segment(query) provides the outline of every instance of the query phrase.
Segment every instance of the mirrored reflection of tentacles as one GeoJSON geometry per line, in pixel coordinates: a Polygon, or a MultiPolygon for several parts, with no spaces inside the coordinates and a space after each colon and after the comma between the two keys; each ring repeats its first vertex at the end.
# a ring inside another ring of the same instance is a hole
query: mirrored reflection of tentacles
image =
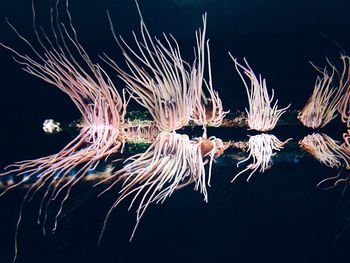
{"type": "Polygon", "coordinates": [[[245,66],[240,64],[231,54],[229,54],[235,64],[235,67],[245,86],[248,97],[249,106],[246,110],[248,123],[249,128],[259,131],[263,131],[263,132],[272,130],[276,125],[281,116],[286,112],[290,105],[284,108],[278,109],[278,99],[273,104],[274,96],[274,92],[273,88],[270,96],[267,89],[266,81],[260,74],[259,77],[256,76],[246,60],[244,58],[245,66]],[[250,83],[249,85],[248,80],[250,83]]]}
{"type": "MultiPolygon", "coordinates": [[[[39,190],[44,189],[45,193],[41,202],[38,221],[43,224],[44,232],[48,206],[52,200],[61,200],[61,204],[58,210],[56,219],[60,214],[73,186],[77,184],[90,170],[94,170],[101,161],[123,151],[124,141],[123,128],[127,102],[124,95],[119,95],[108,75],[98,64],[94,64],[78,39],[75,29],[72,24],[67,1],[65,13],[69,22],[65,23],[60,21],[59,10],[59,1],[57,1],[55,9],[51,11],[50,34],[45,33],[44,28],[36,26],[34,4],[33,5],[33,19],[34,31],[38,43],[37,48],[18,32],[13,25],[9,23],[10,26],[21,40],[27,45],[32,52],[31,57],[1,43],[1,45],[12,52],[16,61],[22,66],[23,70],[55,86],[68,95],[81,113],[80,130],[79,134],[58,153],[45,157],[33,160],[21,161],[7,167],[8,171],[1,175],[15,174],[24,178],[21,182],[7,189],[8,190],[17,186],[32,178],[33,182],[23,200],[31,200],[39,190]]],[[[53,229],[58,225],[56,220],[53,229]]]]}
{"type": "Polygon", "coordinates": [[[317,77],[312,94],[303,109],[299,112],[298,118],[304,126],[315,129],[324,127],[336,117],[338,108],[341,104],[341,101],[343,97],[343,92],[348,83],[348,63],[346,58],[342,56],[343,66],[342,73],[339,73],[335,66],[327,60],[330,70],[326,67],[323,69],[319,69],[318,67],[314,66],[321,75],[317,77]],[[339,77],[339,84],[334,84],[336,77],[339,77]]]}
{"type": "Polygon", "coordinates": [[[196,41],[197,45],[195,51],[196,58],[193,64],[191,72],[190,88],[192,93],[194,103],[191,114],[191,118],[195,124],[200,125],[204,127],[209,126],[219,127],[222,123],[224,118],[228,112],[224,111],[218,92],[213,89],[212,77],[211,70],[210,53],[209,40],[206,40],[206,23],[207,17],[206,13],[203,17],[203,30],[199,29],[196,33],[196,41]],[[204,77],[205,67],[205,59],[208,60],[207,64],[208,80],[204,77]],[[204,84],[205,89],[202,88],[204,84]],[[207,54],[207,59],[205,55],[205,54],[207,54]]]}
{"type": "Polygon", "coordinates": [[[122,182],[123,187],[117,200],[106,217],[105,226],[112,211],[121,201],[130,196],[132,199],[130,207],[138,200],[136,225],[133,233],[132,238],[141,218],[150,204],[154,202],[162,202],[176,190],[194,182],[195,188],[204,195],[204,200],[208,201],[207,187],[210,183],[212,165],[215,159],[223,153],[227,146],[220,139],[213,137],[208,138],[205,130],[206,125],[215,126],[220,125],[226,113],[222,108],[222,104],[217,92],[213,90],[211,77],[209,43],[205,40],[206,22],[206,15],[203,16],[203,30],[197,31],[196,36],[197,44],[195,61],[192,67],[182,59],[179,45],[174,37],[163,34],[165,45],[158,38],[152,38],[146,26],[139,8],[137,4],[141,22],[141,42],[134,33],[137,50],[133,50],[122,38],[117,38],[110,18],[111,26],[115,39],[122,50],[130,73],[123,70],[111,59],[105,55],[104,60],[117,71],[124,82],[132,97],[149,111],[160,133],[155,140],[144,153],[135,155],[126,160],[126,165],[109,179],[103,181],[116,180],[103,193],[112,189],[118,182],[122,182]],[[192,140],[186,135],[178,135],[175,131],[187,125],[191,121],[204,126],[203,136],[192,140]],[[208,59],[209,83],[204,79],[205,57],[206,51],[208,59]],[[208,174],[205,170],[208,163],[208,174]],[[202,89],[204,84],[207,92],[202,89]]]}
{"type": "Polygon", "coordinates": [[[322,134],[314,133],[303,138],[299,143],[302,149],[309,153],[311,155],[317,160],[323,164],[331,168],[340,168],[340,169],[337,175],[325,179],[318,183],[318,186],[320,186],[330,182],[335,186],[336,186],[342,182],[348,181],[348,173],[343,171],[349,170],[350,158],[350,153],[348,145],[346,141],[346,133],[344,136],[345,142],[341,144],[331,138],[327,134],[322,134]],[[345,174],[345,178],[342,176],[345,174]]]}
{"type": "Polygon", "coordinates": [[[343,137],[344,141],[341,146],[341,153],[343,154],[342,156],[343,162],[344,160],[345,168],[348,170],[350,170],[350,130],[347,131],[347,132],[343,134],[343,137]]]}
{"type": "Polygon", "coordinates": [[[326,134],[313,133],[313,134],[304,137],[299,143],[302,149],[309,153],[311,155],[317,160],[323,164],[329,167],[334,168],[339,168],[341,164],[341,155],[338,153],[341,153],[341,148],[336,141],[335,141],[326,134]]]}
{"type": "Polygon", "coordinates": [[[187,135],[181,135],[174,132],[161,132],[146,152],[129,158],[126,162],[131,161],[113,175],[118,179],[103,192],[110,190],[120,180],[123,186],[120,191],[120,195],[108,214],[105,223],[106,223],[111,212],[120,202],[131,195],[132,200],[129,209],[138,201],[137,210],[137,222],[133,233],[131,237],[132,238],[139,223],[148,206],[153,202],[160,203],[164,202],[166,198],[170,197],[175,191],[189,184],[194,184],[195,189],[203,194],[206,202],[208,201],[207,185],[210,185],[211,173],[211,168],[215,158],[219,157],[222,154],[226,147],[221,140],[214,137],[207,139],[199,138],[191,141],[187,135]],[[209,167],[208,174],[206,174],[206,163],[209,167]]]}
{"type": "Polygon", "coordinates": [[[343,69],[341,77],[339,86],[344,88],[344,93],[339,104],[338,111],[340,113],[342,121],[347,124],[347,127],[350,128],[350,57],[346,56],[342,56],[341,58],[343,63],[343,69]]]}
{"type": "Polygon", "coordinates": [[[120,195],[109,212],[105,220],[104,229],[111,213],[118,204],[129,195],[132,199],[129,209],[138,201],[137,210],[137,218],[135,227],[131,237],[132,239],[141,218],[150,204],[154,202],[164,202],[166,198],[171,196],[173,192],[187,185],[191,184],[195,184],[195,190],[200,191],[204,196],[204,201],[208,201],[207,185],[210,185],[212,165],[216,158],[224,152],[228,145],[224,143],[219,139],[214,137],[206,138],[200,137],[191,141],[187,135],[178,134],[175,132],[163,132],[158,135],[156,139],[149,147],[146,152],[132,156],[125,161],[127,164],[120,170],[115,173],[109,178],[100,182],[100,184],[113,180],[115,181],[100,194],[102,194],[114,188],[117,183],[122,182],[122,188],[119,193],[120,195]]]}
{"type": "Polygon", "coordinates": [[[237,167],[242,163],[249,161],[251,161],[251,163],[247,165],[245,169],[241,171],[233,178],[231,182],[235,181],[240,175],[248,171],[251,171],[247,179],[248,182],[253,175],[253,174],[258,171],[262,173],[264,172],[272,166],[272,158],[276,153],[276,151],[280,151],[291,139],[287,139],[286,141],[280,141],[276,136],[268,134],[257,134],[259,135],[250,136],[248,143],[248,150],[249,154],[247,158],[237,163],[237,167]]]}
{"type": "MultiPolygon", "coordinates": [[[[130,201],[129,209],[136,208],[136,223],[131,239],[148,207],[153,203],[162,203],[177,190],[191,185],[203,195],[203,199],[208,202],[208,190],[212,177],[212,166],[229,147],[233,156],[225,160],[231,165],[239,160],[238,165],[248,163],[231,181],[235,180],[244,173],[248,173],[247,182],[257,172],[263,173],[271,167],[273,162],[277,161],[276,154],[284,148],[283,154],[289,150],[300,149],[297,143],[285,145],[292,139],[281,141],[274,135],[264,134],[250,136],[248,141],[223,141],[206,133],[213,131],[207,127],[245,127],[263,132],[269,131],[282,122],[293,126],[295,121],[300,125],[295,112],[287,111],[289,107],[279,108],[278,101],[274,99],[274,90],[269,93],[265,79],[254,73],[246,60],[241,64],[232,56],[237,71],[245,86],[249,104],[245,112],[229,113],[223,110],[222,102],[213,85],[209,42],[206,37],[207,14],[202,17],[203,26],[195,32],[194,60],[190,64],[183,59],[178,42],[172,35],[163,34],[162,40],[153,37],[148,30],[136,0],[136,4],[140,17],[140,37],[133,33],[135,44],[130,45],[115,33],[110,15],[108,16],[113,35],[125,58],[126,70],[106,55],[100,57],[115,70],[126,86],[127,93],[148,111],[141,114],[152,116],[148,120],[138,117],[129,119],[126,115],[127,100],[124,93],[120,95],[102,66],[93,62],[79,41],[71,20],[66,0],[66,17],[69,23],[62,23],[57,0],[56,8],[51,11],[50,34],[36,26],[34,9],[34,31],[38,41],[37,46],[31,43],[10,24],[13,30],[32,52],[31,57],[5,45],[1,45],[15,54],[16,61],[22,65],[24,70],[55,86],[68,95],[81,113],[82,118],[74,127],[79,127],[77,136],[57,154],[33,160],[22,161],[10,166],[4,175],[15,174],[23,179],[16,185],[9,179],[10,189],[30,181],[28,190],[24,200],[31,200],[44,190],[40,205],[38,220],[43,226],[43,231],[55,229],[73,186],[85,178],[102,187],[93,189],[101,194],[117,190],[118,194],[105,219],[101,237],[112,212],[121,202],[130,201]],[[129,152],[124,163],[120,163],[120,171],[111,165],[97,176],[89,176],[103,161],[112,159],[129,148],[140,146],[144,152],[129,152]],[[52,226],[47,218],[54,201],[60,204],[52,226]],[[198,138],[182,134],[191,128],[196,135],[195,126],[202,126],[204,131],[199,128],[198,138]]],[[[321,75],[316,80],[314,92],[298,118],[306,127],[322,128],[335,117],[337,108],[349,128],[350,58],[343,56],[343,68],[340,73],[329,61],[329,69],[317,69],[321,75]]],[[[330,182],[336,185],[348,181],[350,165],[350,131],[347,132],[342,144],[323,134],[314,134],[307,136],[299,143],[304,150],[329,167],[344,168],[337,176],[323,180],[320,184],[330,182]]],[[[44,122],[43,129],[48,134],[61,132],[64,128],[61,124],[50,119],[44,122]]]]}

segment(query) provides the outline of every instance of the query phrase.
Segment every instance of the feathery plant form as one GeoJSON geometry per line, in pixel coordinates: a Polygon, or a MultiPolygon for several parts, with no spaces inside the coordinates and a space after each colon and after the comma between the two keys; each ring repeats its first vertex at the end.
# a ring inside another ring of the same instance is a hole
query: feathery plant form
{"type": "Polygon", "coordinates": [[[298,115],[298,119],[301,121],[304,126],[315,129],[324,127],[326,125],[336,117],[338,108],[342,98],[342,94],[347,82],[347,79],[344,84],[347,69],[345,65],[346,62],[344,58],[342,58],[344,67],[343,66],[343,71],[340,77],[340,81],[339,86],[334,86],[334,81],[335,73],[339,74],[334,65],[332,65],[327,59],[327,62],[331,68],[331,72],[329,74],[327,66],[322,71],[317,67],[313,65],[316,69],[322,76],[317,76],[313,92],[307,103],[298,115]]]}
{"type": "MultiPolygon", "coordinates": [[[[213,89],[211,69],[210,54],[209,40],[206,40],[206,26],[207,16],[206,14],[202,16],[203,22],[203,30],[199,29],[196,33],[196,41],[197,45],[195,49],[195,54],[196,58],[193,64],[191,72],[190,87],[193,97],[194,103],[191,115],[191,118],[195,123],[204,127],[209,126],[219,127],[222,123],[223,119],[228,112],[224,111],[218,92],[213,89]],[[207,60],[208,82],[204,77],[206,55],[207,53],[207,60]],[[203,85],[205,86],[205,90],[203,90],[203,85]]],[[[206,131],[204,133],[206,136],[206,131]]]]}
{"type": "Polygon", "coordinates": [[[114,177],[118,179],[105,190],[101,194],[113,188],[114,185],[121,181],[123,186],[120,192],[120,195],[109,212],[106,218],[103,230],[113,209],[123,200],[128,196],[133,195],[129,210],[139,198],[139,203],[137,209],[137,220],[134,230],[130,239],[132,239],[139,223],[149,205],[154,202],[159,203],[164,202],[166,198],[171,196],[173,192],[187,185],[194,183],[195,189],[201,192],[204,196],[205,201],[208,201],[208,197],[206,184],[210,185],[211,171],[211,166],[215,158],[222,154],[226,147],[221,140],[214,137],[209,138],[208,140],[200,138],[197,140],[190,140],[187,135],[181,135],[174,132],[161,132],[154,142],[145,153],[135,155],[126,160],[131,162],[114,174],[111,178],[107,178],[105,181],[111,180],[114,177]],[[209,162],[209,176],[206,177],[205,166],[209,162]]]}
{"type": "Polygon", "coordinates": [[[325,182],[334,181],[333,186],[337,186],[341,183],[349,181],[349,175],[347,174],[343,177],[343,171],[345,170],[350,171],[350,152],[349,143],[350,137],[349,132],[343,135],[345,141],[340,145],[340,143],[334,140],[325,134],[315,134],[309,135],[299,142],[301,148],[312,155],[316,159],[326,166],[333,168],[345,167],[341,170],[340,170],[336,176],[330,177],[323,180],[318,183],[317,186],[324,184],[325,182]]]}
{"type": "Polygon", "coordinates": [[[329,177],[319,182],[316,186],[320,186],[327,182],[331,181],[333,185],[329,188],[335,187],[341,183],[348,183],[350,178],[348,172],[350,169],[350,154],[349,141],[350,137],[349,132],[344,134],[344,138],[345,142],[339,145],[339,143],[328,136],[329,135],[315,133],[307,136],[299,142],[301,148],[312,155],[316,159],[326,166],[333,168],[341,168],[336,176],[329,177]],[[348,171],[344,175],[344,171],[348,171]]]}
{"type": "Polygon", "coordinates": [[[350,103],[350,87],[349,85],[346,91],[345,90],[344,96],[342,99],[340,105],[339,103],[339,108],[338,112],[341,114],[341,118],[344,123],[346,123],[348,129],[349,127],[350,129],[350,112],[349,107],[350,103]]]}
{"type": "MultiPolygon", "coordinates": [[[[122,38],[117,38],[109,15],[110,26],[115,39],[122,50],[130,73],[123,70],[109,57],[105,55],[104,60],[118,72],[121,78],[125,83],[132,97],[149,111],[160,133],[145,153],[135,155],[126,160],[126,165],[107,180],[115,180],[102,194],[113,188],[118,182],[123,181],[123,187],[117,200],[106,217],[105,226],[112,211],[119,203],[127,197],[133,195],[130,207],[139,199],[136,224],[132,238],[138,225],[148,206],[154,202],[162,202],[176,190],[191,183],[195,183],[195,189],[200,191],[204,196],[206,202],[208,199],[206,186],[210,184],[212,166],[214,159],[221,155],[228,146],[216,137],[207,137],[205,130],[202,137],[192,140],[186,135],[178,135],[175,131],[188,124],[191,119],[202,125],[220,125],[225,114],[222,108],[222,103],[217,94],[212,88],[211,74],[209,73],[209,84],[203,79],[205,56],[205,42],[209,58],[209,44],[205,41],[206,21],[206,15],[203,16],[203,31],[199,30],[196,35],[197,43],[197,58],[192,67],[182,59],[179,47],[174,37],[163,34],[166,45],[156,38],[152,38],[145,24],[139,7],[136,0],[137,8],[140,16],[142,41],[139,41],[135,33],[133,34],[138,50],[134,51],[122,38]],[[210,96],[206,97],[203,90],[203,82],[210,96]],[[208,175],[205,167],[208,163],[209,169],[208,175]]],[[[208,67],[210,72],[210,61],[208,67]]]]}
{"type": "Polygon", "coordinates": [[[33,26],[36,37],[39,44],[37,48],[19,33],[12,24],[8,23],[17,35],[33,52],[32,56],[22,54],[16,50],[1,43],[2,46],[14,53],[14,58],[23,68],[27,72],[55,86],[68,95],[79,110],[82,116],[80,125],[81,129],[78,135],[59,152],[49,156],[33,160],[21,161],[7,167],[8,171],[1,175],[13,173],[24,176],[22,181],[7,189],[4,193],[8,190],[24,183],[29,178],[35,178],[34,182],[30,187],[24,198],[17,226],[19,226],[23,207],[26,200],[31,200],[40,189],[46,189],[39,207],[38,223],[42,223],[44,234],[46,229],[47,214],[50,203],[54,200],[61,200],[52,230],[56,230],[58,219],[74,185],[81,181],[90,170],[94,170],[100,162],[115,154],[122,152],[125,140],[123,134],[127,102],[124,95],[120,96],[106,72],[97,64],[93,63],[85,50],[79,42],[68,8],[68,1],[66,1],[66,13],[68,17],[68,26],[61,22],[59,16],[59,2],[57,0],[55,10],[51,9],[51,27],[52,39],[44,32],[44,29],[38,30],[36,25],[34,3],[33,4],[33,26]]]}
{"type": "Polygon", "coordinates": [[[259,170],[262,174],[266,170],[270,168],[272,164],[272,157],[277,153],[274,151],[280,151],[284,146],[286,144],[292,139],[290,138],[283,142],[279,140],[276,136],[268,134],[257,134],[259,135],[250,136],[248,143],[248,150],[249,154],[247,158],[237,163],[237,167],[242,163],[246,162],[251,160],[251,162],[245,169],[240,172],[233,178],[231,182],[234,182],[239,176],[247,171],[252,170],[247,179],[247,183],[255,172],[259,170]]]}
{"type": "Polygon", "coordinates": [[[341,152],[341,148],[339,144],[327,135],[325,134],[314,133],[304,137],[299,143],[300,147],[311,155],[320,162],[325,165],[332,168],[337,168],[341,166],[341,156],[337,153],[341,152]]]}
{"type": "Polygon", "coordinates": [[[109,17],[111,27],[115,40],[121,48],[131,75],[123,70],[109,57],[105,56],[104,60],[118,72],[122,80],[126,83],[127,87],[134,98],[149,111],[156,122],[161,125],[160,129],[166,131],[173,131],[187,125],[191,119],[197,124],[205,126],[220,126],[224,117],[228,113],[223,110],[222,102],[218,94],[213,88],[211,71],[209,42],[206,38],[206,28],[207,14],[203,15],[203,29],[199,29],[196,33],[196,37],[195,60],[192,66],[182,59],[179,46],[175,38],[171,35],[163,34],[165,45],[158,38],[152,38],[145,24],[137,3],[136,1],[141,20],[141,31],[142,41],[138,40],[137,36],[133,33],[138,50],[134,51],[124,40],[122,37],[118,38],[115,34],[110,16],[109,17]],[[207,67],[208,75],[208,82],[204,77],[206,56],[208,61],[207,67]],[[136,63],[136,61],[141,62],[142,66],[136,63]],[[170,115],[176,112],[176,115],[170,115]]]}
{"type": "MultiPolygon", "coordinates": [[[[273,130],[290,105],[280,109],[273,90],[269,93],[265,78],[255,74],[245,58],[241,64],[229,53],[246,90],[249,106],[245,109],[247,116],[242,112],[229,114],[225,111],[218,93],[213,87],[210,46],[207,37],[207,14],[202,15],[202,25],[195,33],[194,56],[192,64],[183,59],[179,45],[174,36],[163,33],[162,40],[152,36],[145,23],[137,0],[135,2],[140,19],[140,35],[132,32],[134,45],[127,43],[123,37],[117,36],[109,12],[107,15],[112,34],[125,59],[125,69],[107,55],[99,57],[110,66],[127,87],[120,94],[105,70],[92,60],[80,42],[73,24],[67,0],[65,2],[64,23],[59,12],[60,0],[56,0],[56,5],[50,13],[49,33],[37,25],[33,1],[33,27],[37,45],[33,44],[20,34],[12,24],[7,23],[30,50],[30,55],[0,43],[5,48],[13,53],[15,61],[19,63],[25,71],[53,85],[69,96],[82,115],[77,125],[77,136],[58,153],[34,160],[26,160],[10,165],[2,175],[17,174],[21,181],[7,188],[2,194],[29,181],[29,186],[22,203],[16,231],[16,239],[25,203],[40,195],[38,221],[44,232],[57,230],[58,220],[63,217],[74,186],[86,178],[101,188],[98,192],[100,196],[113,190],[116,196],[113,204],[106,215],[99,239],[100,243],[112,213],[122,202],[129,201],[129,209],[136,209],[136,223],[130,238],[132,240],[142,219],[150,205],[162,203],[176,191],[190,185],[208,202],[208,190],[211,185],[213,165],[229,146],[235,149],[225,156],[233,160],[242,160],[236,165],[245,164],[233,178],[232,183],[243,173],[247,173],[247,182],[257,172],[263,173],[272,166],[275,156],[291,139],[281,141],[274,135],[263,133],[249,137],[249,141],[233,141],[225,142],[215,136],[207,137],[207,127],[246,127],[263,132],[273,130]],[[96,179],[94,170],[107,160],[120,161],[116,157],[125,152],[130,153],[118,171],[111,163],[96,179]],[[144,108],[146,112],[125,112],[128,103],[127,94],[144,108]],[[197,125],[204,127],[200,137],[191,137],[176,131],[186,132],[197,125]],[[56,208],[52,222],[48,217],[52,208],[56,208]],[[236,151],[248,152],[245,160],[236,151]]],[[[335,117],[337,109],[350,129],[350,57],[341,56],[343,67],[341,72],[327,60],[329,68],[320,69],[315,67],[321,75],[317,77],[313,94],[298,117],[305,126],[313,128],[322,128],[335,117]],[[334,84],[335,78],[340,84],[334,84]]],[[[325,134],[311,134],[299,141],[299,146],[328,167],[350,169],[350,130],[343,135],[344,141],[342,145],[325,134]]],[[[49,118],[43,124],[43,129],[47,134],[58,133],[73,125],[63,125],[49,118]]],[[[281,122],[294,125],[296,120],[294,113],[287,113],[281,122]]],[[[322,181],[336,180],[335,184],[349,180],[350,176],[343,178],[340,173],[336,176],[322,181]]],[[[284,150],[289,154],[295,151],[295,147],[288,147],[284,150]]],[[[220,160],[221,165],[227,163],[220,160]]]]}
{"type": "Polygon", "coordinates": [[[344,91],[344,93],[340,100],[340,102],[338,108],[338,112],[340,113],[342,121],[347,124],[347,127],[350,128],[350,57],[346,56],[341,56],[342,63],[343,67],[343,70],[340,78],[339,89],[345,90],[344,91]]]}
{"type": "Polygon", "coordinates": [[[135,33],[133,34],[138,50],[134,51],[124,40],[122,37],[118,38],[115,34],[110,16],[108,15],[113,35],[120,48],[121,48],[130,72],[128,73],[122,69],[110,58],[106,54],[104,60],[118,72],[120,77],[126,84],[127,88],[134,99],[148,110],[159,127],[160,130],[170,132],[181,128],[189,123],[193,102],[189,85],[190,75],[188,71],[190,67],[187,63],[183,61],[178,44],[173,36],[164,34],[165,45],[158,39],[151,36],[145,24],[137,2],[136,3],[140,17],[141,31],[142,41],[139,41],[135,33]]]}
{"type": "Polygon", "coordinates": [[[350,170],[350,130],[348,130],[346,134],[345,132],[343,135],[344,142],[343,142],[339,151],[344,162],[344,167],[345,165],[346,170],[350,170]]]}
{"type": "Polygon", "coordinates": [[[286,112],[290,105],[284,108],[278,109],[278,100],[272,105],[274,98],[274,91],[272,88],[272,93],[270,96],[267,89],[266,80],[262,78],[262,76],[257,77],[249,65],[246,59],[244,58],[245,66],[241,65],[229,52],[229,54],[235,64],[236,69],[245,86],[248,97],[249,109],[246,109],[248,117],[248,124],[249,128],[255,130],[264,132],[272,130],[276,125],[280,117],[286,112]],[[248,78],[250,82],[250,86],[249,88],[248,81],[245,79],[248,78]]]}

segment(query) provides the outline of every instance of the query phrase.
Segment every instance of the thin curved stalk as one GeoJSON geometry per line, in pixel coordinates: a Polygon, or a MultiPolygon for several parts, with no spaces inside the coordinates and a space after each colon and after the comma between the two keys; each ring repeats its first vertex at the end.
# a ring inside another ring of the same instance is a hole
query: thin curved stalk
{"type": "Polygon", "coordinates": [[[272,130],[276,125],[279,119],[286,111],[290,106],[290,105],[284,108],[278,109],[278,99],[273,104],[274,96],[274,90],[272,89],[271,95],[269,95],[266,84],[266,80],[259,75],[259,77],[256,76],[246,60],[244,58],[245,66],[239,64],[237,59],[236,59],[229,53],[230,56],[235,64],[235,67],[244,84],[247,93],[249,105],[248,109],[246,109],[249,129],[252,129],[263,132],[272,130]],[[247,78],[251,84],[248,86],[247,78]]]}

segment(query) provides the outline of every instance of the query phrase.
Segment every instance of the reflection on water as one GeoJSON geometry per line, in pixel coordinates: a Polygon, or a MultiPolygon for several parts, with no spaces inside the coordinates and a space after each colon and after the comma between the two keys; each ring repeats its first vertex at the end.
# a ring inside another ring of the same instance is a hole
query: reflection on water
{"type": "MultiPolygon", "coordinates": [[[[199,18],[191,36],[185,32],[154,37],[154,18],[148,9],[172,4],[187,13],[189,9],[213,8],[213,1],[166,1],[160,5],[135,2],[132,8],[138,16],[132,18],[140,23],[136,31],[128,37],[120,36],[118,24],[125,25],[112,9],[105,15],[107,29],[116,46],[93,57],[81,38],[75,23],[76,7],[63,0],[52,4],[45,22],[37,10],[38,3],[32,2],[33,31],[29,37],[19,29],[18,21],[6,23],[18,42],[5,39],[1,45],[25,71],[63,92],[72,102],[80,116],[71,115],[70,108],[55,107],[66,119],[47,119],[43,125],[44,132],[52,135],[52,142],[61,137],[69,138],[56,153],[11,164],[1,173],[2,207],[7,212],[3,219],[3,233],[1,261],[36,262],[102,262],[176,261],[313,262],[333,262],[347,257],[345,246],[350,236],[348,229],[349,208],[347,187],[350,155],[349,116],[350,73],[348,56],[342,54],[336,63],[326,59],[327,68],[316,67],[315,85],[298,75],[309,89],[289,107],[279,107],[296,97],[286,88],[275,93],[274,87],[290,85],[286,79],[264,72],[264,62],[270,67],[273,63],[251,53],[254,69],[243,59],[245,66],[239,65],[236,55],[244,56],[246,51],[232,42],[233,66],[219,61],[224,40],[232,40],[224,30],[221,36],[210,28],[210,9],[199,18]],[[235,75],[234,65],[241,82],[230,82],[225,72],[235,75]],[[211,31],[220,43],[212,45],[208,37],[211,31]],[[254,71],[263,72],[266,80],[254,71]],[[230,86],[241,87],[246,93],[230,86]]],[[[247,21],[247,31],[234,30],[236,37],[260,44],[259,35],[253,34],[247,21]]],[[[225,20],[232,7],[227,1],[218,1],[216,5],[230,7],[221,14],[225,20]]],[[[265,9],[265,4],[254,2],[253,6],[265,9]]],[[[280,63],[279,70],[287,71],[289,67],[280,63]]],[[[39,145],[34,153],[49,146],[39,145]]],[[[86,2],[87,12],[92,10],[86,2]]]]}

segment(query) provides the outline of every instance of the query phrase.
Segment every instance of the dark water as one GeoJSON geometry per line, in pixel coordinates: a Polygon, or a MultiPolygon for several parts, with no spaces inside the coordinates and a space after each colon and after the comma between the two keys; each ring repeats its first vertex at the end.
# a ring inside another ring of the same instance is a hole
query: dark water
{"type": "MultiPolygon", "coordinates": [[[[114,199],[113,194],[97,199],[86,196],[87,200],[62,219],[56,234],[43,237],[40,227],[35,224],[38,200],[26,205],[24,221],[19,232],[19,262],[33,263],[60,262],[291,262],[347,262],[349,257],[350,231],[343,230],[350,215],[349,193],[341,194],[342,188],[325,191],[314,186],[322,179],[333,175],[337,172],[324,167],[310,158],[304,158],[296,163],[288,162],[278,163],[264,174],[257,174],[249,184],[243,178],[230,185],[231,178],[238,170],[233,166],[218,166],[214,168],[213,182],[209,192],[209,204],[204,203],[202,196],[190,187],[176,193],[162,205],[150,207],[143,218],[133,242],[128,241],[135,222],[135,211],[128,212],[126,204],[116,209],[110,220],[101,245],[97,248],[97,242],[104,217],[114,199]]],[[[201,14],[208,11],[208,33],[211,45],[214,87],[220,93],[225,109],[243,109],[246,105],[246,95],[227,52],[239,58],[246,57],[255,71],[260,72],[267,78],[269,87],[274,89],[282,107],[292,102],[292,109],[301,109],[311,92],[316,75],[314,69],[308,64],[309,59],[320,66],[325,65],[325,56],[337,63],[340,52],[347,54],[350,44],[349,1],[298,1],[163,0],[139,0],[148,29],[155,35],[160,36],[162,32],[169,32],[176,37],[187,60],[192,61],[192,48],[195,43],[194,32],[201,24],[201,14]]],[[[57,151],[72,138],[67,135],[50,137],[43,135],[41,125],[44,119],[51,118],[67,123],[80,117],[70,99],[55,88],[23,72],[5,49],[0,49],[1,120],[0,161],[1,167],[18,160],[40,157],[57,151]]],[[[79,37],[93,59],[105,52],[120,62],[121,54],[113,40],[106,17],[106,8],[111,13],[117,32],[123,35],[127,41],[131,42],[131,30],[139,31],[139,21],[134,2],[130,0],[108,0],[94,1],[70,0],[70,8],[79,37]]],[[[6,16],[29,41],[35,41],[31,26],[31,0],[1,0],[0,5],[0,41],[21,51],[30,51],[9,28],[5,21],[6,16]]],[[[0,262],[10,262],[13,254],[15,225],[24,191],[18,188],[0,199],[0,262]]],[[[55,1],[36,0],[38,22],[48,29],[49,9],[55,1]]],[[[80,201],[89,188],[85,185],[77,187],[73,195],[80,201]]],[[[298,133],[298,126],[282,132],[280,140],[298,133]]],[[[346,128],[336,125],[331,131],[339,137],[346,128]]],[[[111,75],[118,88],[123,88],[122,84],[111,70],[111,75]]],[[[133,103],[130,108],[139,109],[133,103]]],[[[235,139],[235,129],[231,137],[235,139]]]]}

